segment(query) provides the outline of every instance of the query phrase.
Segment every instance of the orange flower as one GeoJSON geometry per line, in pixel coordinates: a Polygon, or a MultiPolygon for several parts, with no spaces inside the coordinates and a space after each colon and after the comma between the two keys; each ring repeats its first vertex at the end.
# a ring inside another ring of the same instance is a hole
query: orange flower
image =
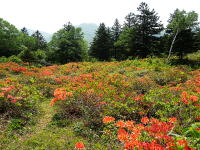
{"type": "Polygon", "coordinates": [[[198,101],[198,97],[194,95],[191,95],[190,98],[191,101],[196,102],[198,101]]]}
{"type": "Polygon", "coordinates": [[[158,124],[159,122],[160,121],[154,118],[151,118],[150,121],[152,124],[158,124]]]}
{"type": "Polygon", "coordinates": [[[126,127],[126,123],[123,121],[118,121],[116,124],[117,127],[121,127],[122,128],[126,127]]]}
{"type": "Polygon", "coordinates": [[[116,120],[115,119],[114,117],[105,116],[103,119],[103,123],[110,123],[116,120]]]}
{"type": "Polygon", "coordinates": [[[141,120],[142,123],[147,124],[149,121],[148,117],[143,117],[141,120]]]}
{"type": "Polygon", "coordinates": [[[126,121],[126,126],[129,127],[133,126],[134,122],[132,121],[126,121]]]}
{"type": "Polygon", "coordinates": [[[127,135],[128,134],[126,130],[122,129],[119,129],[118,132],[118,134],[126,134],[127,135]]]}
{"type": "Polygon", "coordinates": [[[66,92],[66,94],[67,96],[72,97],[73,95],[73,93],[71,92],[66,92]]]}
{"type": "Polygon", "coordinates": [[[129,136],[128,132],[123,129],[119,129],[118,132],[118,140],[122,142],[127,141],[129,136]]]}
{"type": "Polygon", "coordinates": [[[78,142],[75,144],[75,148],[78,149],[85,149],[85,146],[83,142],[78,142]]]}
{"type": "Polygon", "coordinates": [[[177,121],[177,118],[173,117],[171,118],[169,118],[169,122],[173,123],[177,121]]]}
{"type": "Polygon", "coordinates": [[[178,145],[182,146],[186,146],[187,145],[187,141],[185,140],[179,140],[177,141],[178,145]]]}
{"type": "Polygon", "coordinates": [[[56,101],[58,101],[58,99],[57,98],[53,98],[51,101],[50,106],[53,106],[56,101]]]}

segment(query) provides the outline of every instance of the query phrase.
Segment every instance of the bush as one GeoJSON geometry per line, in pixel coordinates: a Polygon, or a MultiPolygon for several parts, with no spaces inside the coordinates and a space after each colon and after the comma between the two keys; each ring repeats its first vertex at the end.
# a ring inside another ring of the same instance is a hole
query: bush
{"type": "Polygon", "coordinates": [[[87,97],[83,95],[80,95],[73,99],[69,99],[64,103],[58,104],[59,108],[59,112],[61,115],[62,116],[67,119],[71,118],[84,118],[84,125],[88,127],[95,130],[99,130],[102,125],[100,117],[100,115],[102,111],[100,107],[96,106],[96,102],[94,101],[95,97],[95,95],[88,97],[87,97]]]}
{"type": "Polygon", "coordinates": [[[154,80],[158,85],[164,86],[162,85],[172,84],[176,85],[176,84],[184,82],[187,80],[188,76],[185,72],[186,71],[177,68],[175,69],[171,69],[165,70],[161,72],[153,72],[149,74],[151,75],[149,75],[153,81],[154,80]]]}
{"type": "Polygon", "coordinates": [[[143,94],[147,92],[151,89],[153,89],[157,87],[157,85],[151,78],[147,76],[142,76],[144,77],[139,77],[133,80],[132,87],[132,88],[135,92],[136,90],[138,94],[143,94]]]}
{"type": "Polygon", "coordinates": [[[14,55],[12,57],[11,55],[8,59],[9,61],[17,63],[22,63],[22,60],[18,57],[14,55]]]}

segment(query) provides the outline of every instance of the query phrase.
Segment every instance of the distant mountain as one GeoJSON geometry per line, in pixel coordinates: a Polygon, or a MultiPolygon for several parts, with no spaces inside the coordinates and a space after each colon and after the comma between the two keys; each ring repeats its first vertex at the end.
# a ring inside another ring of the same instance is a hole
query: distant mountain
{"type": "MultiPolygon", "coordinates": [[[[50,42],[53,35],[52,34],[41,31],[39,31],[43,36],[47,42],[50,42]]],[[[28,29],[27,28],[29,35],[32,35],[35,31],[36,33],[36,30],[28,29]]]]}
{"type": "MultiPolygon", "coordinates": [[[[95,35],[95,33],[98,27],[98,25],[93,23],[82,23],[82,24],[75,26],[78,27],[82,28],[82,30],[84,34],[84,39],[90,44],[92,42],[95,35]]],[[[48,33],[43,31],[39,31],[44,37],[47,42],[50,42],[52,38],[53,34],[48,33]]],[[[35,31],[36,33],[36,30],[28,29],[27,28],[29,35],[32,35],[35,31]]]]}
{"type": "Polygon", "coordinates": [[[78,27],[82,28],[82,32],[83,30],[85,40],[88,41],[89,44],[92,42],[95,35],[95,33],[98,27],[98,25],[93,23],[83,23],[77,26],[78,27]]]}

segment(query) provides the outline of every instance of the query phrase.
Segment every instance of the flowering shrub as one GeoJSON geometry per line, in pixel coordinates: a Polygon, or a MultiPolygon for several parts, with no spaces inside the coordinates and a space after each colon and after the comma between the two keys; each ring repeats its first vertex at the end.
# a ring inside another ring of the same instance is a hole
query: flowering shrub
{"type": "Polygon", "coordinates": [[[78,149],[85,149],[85,145],[81,142],[79,142],[75,144],[75,148],[78,149]]]}
{"type": "Polygon", "coordinates": [[[117,139],[121,144],[123,149],[130,150],[140,149],[147,150],[164,150],[169,149],[167,150],[179,149],[189,150],[193,149],[189,146],[188,147],[188,142],[184,139],[179,139],[175,137],[171,136],[173,135],[173,129],[175,126],[176,122],[176,118],[169,118],[169,121],[160,121],[154,118],[143,117],[141,120],[141,123],[136,124],[134,121],[118,121],[114,122],[114,118],[112,117],[108,117],[108,116],[103,118],[103,122],[107,124],[109,123],[109,124],[104,130],[104,136],[109,136],[114,134],[108,134],[108,130],[110,133],[115,132],[117,132],[116,133],[115,137],[112,137],[112,141],[113,139],[117,139]],[[108,118],[112,118],[112,121],[106,122],[105,121],[106,119],[111,120],[108,118]]]}
{"type": "Polygon", "coordinates": [[[56,113],[54,117],[59,116],[60,120],[58,122],[63,126],[68,123],[64,122],[73,118],[82,120],[83,129],[87,128],[95,132],[100,136],[102,135],[101,131],[106,125],[108,128],[103,135],[112,135],[110,138],[105,138],[110,149],[125,147],[126,145],[130,145],[133,138],[138,140],[131,143],[136,147],[141,147],[144,149],[147,147],[167,147],[177,149],[182,146],[186,148],[192,146],[198,149],[198,139],[193,140],[199,131],[198,127],[193,129],[192,126],[196,125],[200,120],[200,69],[191,71],[192,68],[171,66],[167,64],[161,59],[144,59],[140,60],[130,60],[119,62],[100,62],[92,63],[88,62],[74,63],[37,68],[28,64],[18,64],[10,62],[6,63],[0,63],[0,115],[8,118],[20,119],[35,115],[39,110],[40,103],[46,100],[49,101],[50,107],[55,107],[56,113]],[[187,138],[176,139],[174,135],[179,135],[187,138]],[[160,134],[153,130],[158,127],[160,134]],[[161,125],[166,128],[162,130],[161,125]],[[102,122],[103,116],[106,116],[102,122]],[[169,143],[172,138],[173,142],[169,143]],[[191,130],[186,133],[186,130],[191,130]]]}

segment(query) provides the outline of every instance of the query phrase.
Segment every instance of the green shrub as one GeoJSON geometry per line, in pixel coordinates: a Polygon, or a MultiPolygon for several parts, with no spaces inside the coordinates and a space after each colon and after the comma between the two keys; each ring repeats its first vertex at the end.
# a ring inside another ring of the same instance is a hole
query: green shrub
{"type": "Polygon", "coordinates": [[[134,79],[132,84],[132,88],[135,92],[136,90],[138,94],[143,94],[147,92],[152,89],[156,88],[157,86],[157,85],[151,78],[147,76],[142,76],[144,77],[139,77],[134,79]]]}
{"type": "Polygon", "coordinates": [[[9,61],[17,63],[22,63],[22,61],[18,56],[12,55],[14,56],[10,56],[8,59],[9,61]]]}
{"type": "Polygon", "coordinates": [[[171,84],[176,84],[184,82],[187,80],[188,76],[185,72],[184,70],[181,70],[177,68],[178,69],[171,69],[165,70],[161,72],[151,72],[149,75],[153,81],[154,80],[158,85],[164,86],[163,85],[169,84],[173,83],[171,84]]]}

